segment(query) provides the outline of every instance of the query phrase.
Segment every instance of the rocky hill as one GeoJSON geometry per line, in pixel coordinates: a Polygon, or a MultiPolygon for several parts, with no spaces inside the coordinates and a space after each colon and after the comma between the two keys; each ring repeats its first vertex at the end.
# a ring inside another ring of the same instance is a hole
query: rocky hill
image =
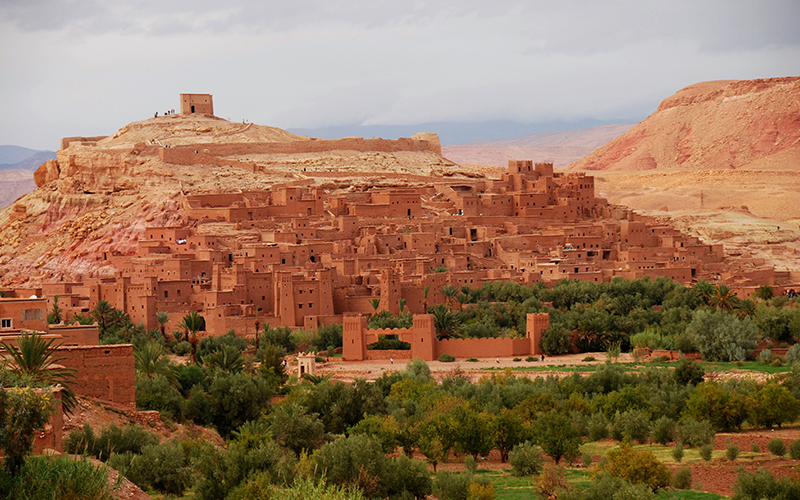
{"type": "Polygon", "coordinates": [[[571,170],[604,171],[610,170],[697,169],[738,169],[748,167],[798,170],[800,166],[800,77],[743,81],[712,81],[689,86],[663,101],[655,112],[635,127],[571,166],[571,170]]]}
{"type": "Polygon", "coordinates": [[[416,177],[476,175],[442,158],[436,134],[422,134],[396,141],[354,138],[327,141],[294,135],[275,127],[236,123],[205,115],[170,115],[132,123],[108,137],[72,137],[63,139],[57,158],[41,165],[33,174],[38,188],[0,211],[0,267],[3,284],[18,282],[109,276],[115,271],[112,262],[115,257],[135,255],[137,241],[143,236],[146,225],[183,225],[188,223],[182,204],[183,194],[225,193],[272,188],[275,184],[322,185],[329,189],[368,189],[372,186],[406,185],[416,177]]]}
{"type": "Polygon", "coordinates": [[[663,217],[671,223],[713,242],[722,243],[731,253],[763,259],[782,268],[800,270],[800,114],[800,76],[744,81],[712,81],[689,86],[664,100],[652,115],[625,133],[570,166],[568,170],[584,170],[596,176],[597,191],[611,202],[663,217]]]}

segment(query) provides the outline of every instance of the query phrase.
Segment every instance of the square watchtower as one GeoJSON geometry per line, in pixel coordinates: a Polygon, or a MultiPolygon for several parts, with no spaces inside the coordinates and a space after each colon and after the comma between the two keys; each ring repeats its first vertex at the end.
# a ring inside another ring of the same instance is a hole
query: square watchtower
{"type": "Polygon", "coordinates": [[[214,115],[212,95],[208,94],[180,94],[180,108],[181,114],[203,114],[214,115]]]}

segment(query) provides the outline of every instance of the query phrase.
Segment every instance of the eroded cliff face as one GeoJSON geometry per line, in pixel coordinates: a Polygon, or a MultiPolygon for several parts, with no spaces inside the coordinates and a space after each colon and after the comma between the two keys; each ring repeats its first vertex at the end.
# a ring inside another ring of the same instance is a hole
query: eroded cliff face
{"type": "Polygon", "coordinates": [[[220,193],[267,189],[282,183],[325,184],[334,189],[405,183],[408,177],[439,175],[473,175],[443,158],[436,134],[418,134],[400,145],[392,143],[386,151],[343,151],[320,147],[322,141],[295,135],[280,129],[252,124],[240,124],[204,115],[171,115],[128,124],[112,136],[65,138],[55,160],[47,161],[36,170],[34,177],[38,189],[0,211],[0,285],[51,280],[113,276],[120,261],[133,256],[147,226],[190,225],[183,207],[184,195],[200,193],[220,193]],[[180,149],[192,155],[192,162],[177,162],[169,159],[180,149]],[[258,144],[274,145],[263,148],[267,153],[259,152],[258,144]],[[413,149],[403,150],[407,143],[413,143],[413,149]],[[271,149],[290,152],[269,153],[271,149]]]}
{"type": "Polygon", "coordinates": [[[664,100],[653,114],[629,131],[570,166],[570,170],[605,171],[630,171],[684,169],[734,169],[752,166],[762,168],[800,169],[800,77],[741,81],[725,81],[705,82],[687,87],[664,100]]]}
{"type": "Polygon", "coordinates": [[[762,260],[779,268],[800,271],[800,77],[741,81],[719,81],[698,83],[685,88],[665,99],[654,113],[629,131],[570,166],[568,170],[586,170],[595,175],[598,193],[613,203],[624,205],[648,214],[662,216],[672,224],[710,242],[723,244],[729,254],[762,260]]]}

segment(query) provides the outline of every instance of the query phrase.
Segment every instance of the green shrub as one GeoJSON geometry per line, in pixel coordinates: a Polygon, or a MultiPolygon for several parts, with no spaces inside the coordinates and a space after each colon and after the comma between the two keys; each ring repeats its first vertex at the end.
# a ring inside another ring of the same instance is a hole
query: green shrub
{"type": "Polygon", "coordinates": [[[760,453],[760,448],[758,444],[756,443],[752,443],[751,446],[751,451],[754,453],[760,453]]]}
{"type": "Polygon", "coordinates": [[[682,442],[678,441],[672,451],[671,454],[673,458],[676,462],[681,462],[684,455],[684,447],[682,442]]]}
{"type": "Polygon", "coordinates": [[[705,461],[709,461],[712,459],[713,449],[710,445],[706,444],[701,446],[699,451],[701,458],[705,461]]]}
{"type": "Polygon", "coordinates": [[[480,361],[476,358],[472,357],[470,358],[468,358],[464,361],[471,362],[476,362],[480,361]]]}
{"type": "Polygon", "coordinates": [[[588,437],[590,441],[596,441],[607,438],[609,434],[609,424],[608,420],[602,412],[598,412],[592,414],[588,421],[587,430],[588,437]]]}
{"type": "Polygon", "coordinates": [[[159,444],[145,446],[140,456],[132,453],[113,454],[108,462],[111,467],[118,470],[131,481],[144,489],[151,488],[164,494],[182,496],[186,489],[191,485],[192,479],[191,471],[182,447],[176,442],[165,441],[159,444]]]}
{"type": "Polygon", "coordinates": [[[468,454],[464,460],[464,464],[465,470],[471,473],[474,473],[477,469],[478,465],[476,460],[473,456],[468,454]]]}
{"type": "Polygon", "coordinates": [[[425,498],[432,493],[432,481],[426,465],[424,461],[408,459],[402,452],[397,458],[388,461],[387,473],[385,478],[387,493],[391,498],[425,498]]]}
{"type": "Polygon", "coordinates": [[[525,359],[526,362],[535,362],[539,359],[533,356],[527,356],[525,359]]]}
{"type": "Polygon", "coordinates": [[[730,461],[735,461],[740,454],[740,450],[738,446],[733,443],[729,440],[727,440],[726,454],[726,458],[730,461]]]}
{"type": "Polygon", "coordinates": [[[472,482],[472,476],[468,474],[460,474],[444,471],[437,473],[433,483],[433,492],[435,496],[441,500],[467,500],[469,493],[469,487],[472,482]]]}
{"type": "Polygon", "coordinates": [[[626,442],[607,452],[608,463],[603,467],[609,473],[633,483],[643,483],[653,490],[667,486],[670,479],[670,471],[663,463],[658,460],[652,452],[634,449],[626,442]]]}
{"type": "Polygon", "coordinates": [[[770,441],[767,445],[767,449],[774,455],[782,457],[786,454],[786,448],[785,444],[783,440],[779,438],[775,438],[770,441]]]}
{"type": "Polygon", "coordinates": [[[772,358],[772,354],[770,350],[768,349],[764,349],[759,353],[758,360],[765,364],[771,362],[772,358]]]}
{"type": "Polygon", "coordinates": [[[158,411],[169,418],[176,420],[182,420],[184,408],[184,400],[180,393],[172,386],[165,376],[159,375],[153,378],[142,377],[137,380],[135,385],[136,403],[137,410],[153,410],[158,411]]]}
{"type": "Polygon", "coordinates": [[[591,362],[596,361],[596,357],[590,355],[585,357],[581,360],[584,362],[591,362]]]}
{"type": "Polygon", "coordinates": [[[743,361],[747,352],[756,348],[757,329],[754,323],[748,318],[741,320],[737,319],[735,315],[725,311],[712,311],[708,309],[697,309],[693,314],[693,318],[686,331],[702,355],[704,360],[713,361],[743,361]]]}
{"type": "Polygon", "coordinates": [[[457,359],[455,357],[446,353],[444,353],[437,359],[441,362],[453,362],[457,359]]]}
{"type": "Polygon", "coordinates": [[[140,454],[145,446],[157,444],[159,440],[155,434],[148,431],[139,425],[126,425],[121,429],[115,425],[110,426],[102,429],[99,435],[95,435],[94,431],[88,424],[84,424],[83,428],[73,430],[63,442],[65,453],[76,454],[87,454],[106,462],[113,453],[127,453],[140,454]]]}
{"type": "Polygon", "coordinates": [[[512,359],[514,360],[512,361],[517,362],[521,362],[522,360],[522,358],[516,357],[512,359]]]}
{"type": "Polygon", "coordinates": [[[488,478],[477,477],[468,485],[468,493],[467,500],[494,500],[496,496],[494,486],[488,478]]]}
{"type": "Polygon", "coordinates": [[[780,357],[776,356],[775,356],[771,363],[770,362],[771,366],[775,367],[779,367],[783,366],[783,362],[780,357]]]}
{"type": "Polygon", "coordinates": [[[176,355],[181,356],[185,356],[190,353],[191,349],[191,344],[186,341],[181,341],[172,346],[172,352],[176,355]]]}
{"type": "Polygon", "coordinates": [[[652,425],[651,437],[653,441],[659,444],[666,445],[675,439],[675,423],[671,418],[662,415],[662,416],[655,420],[652,425]]]}
{"type": "Polygon", "coordinates": [[[571,347],[570,339],[572,334],[564,328],[551,327],[543,333],[541,340],[541,346],[544,353],[551,356],[556,355],[566,354],[571,347]]]}
{"type": "Polygon", "coordinates": [[[685,358],[682,358],[677,365],[673,373],[673,376],[676,382],[682,385],[686,385],[690,384],[697,385],[703,381],[705,375],[705,371],[696,361],[685,358]]]}
{"type": "Polygon", "coordinates": [[[636,441],[642,444],[647,443],[650,435],[650,424],[649,417],[645,412],[637,410],[632,410],[621,413],[618,412],[615,416],[612,428],[612,434],[615,439],[627,441],[636,441]]]}
{"type": "Polygon", "coordinates": [[[712,443],[714,438],[715,433],[710,423],[706,420],[697,421],[691,418],[686,418],[680,422],[677,428],[677,439],[691,447],[696,447],[712,443]]]}
{"type": "Polygon", "coordinates": [[[225,334],[217,336],[211,335],[203,338],[200,342],[196,352],[197,362],[202,364],[204,357],[215,352],[221,351],[225,346],[229,346],[241,352],[248,348],[248,343],[244,338],[236,336],[235,331],[231,330],[225,334]]]}
{"type": "Polygon", "coordinates": [[[326,482],[343,486],[357,486],[369,497],[378,496],[382,497],[386,495],[388,489],[385,480],[387,476],[387,458],[377,440],[365,435],[357,435],[348,437],[341,437],[334,441],[323,446],[313,456],[317,478],[325,478],[326,482]]]}
{"type": "Polygon", "coordinates": [[[788,452],[790,457],[794,460],[800,460],[800,440],[792,441],[788,448],[788,452]]]}
{"type": "Polygon", "coordinates": [[[800,498],[800,483],[790,481],[786,478],[775,478],[771,473],[764,469],[760,469],[756,472],[750,473],[746,471],[741,471],[738,475],[733,487],[735,494],[733,498],[737,500],[759,500],[768,498],[773,499],[779,499],[800,498]]]}
{"type": "Polygon", "coordinates": [[[528,441],[518,444],[509,452],[509,463],[513,469],[513,475],[522,477],[537,474],[542,470],[543,463],[542,452],[541,448],[528,441]]]}
{"type": "Polygon", "coordinates": [[[83,500],[114,500],[116,497],[108,480],[108,469],[103,466],[98,467],[90,461],[62,455],[50,457],[44,456],[30,456],[16,475],[12,476],[0,473],[0,497],[9,500],[54,500],[58,499],[83,500]]]}
{"type": "Polygon", "coordinates": [[[593,454],[590,452],[583,452],[581,455],[581,462],[584,467],[585,468],[589,468],[593,462],[593,454]]]}
{"type": "Polygon", "coordinates": [[[320,327],[315,334],[313,345],[319,351],[326,350],[327,348],[332,346],[336,348],[343,346],[343,325],[334,323],[329,325],[320,327]]]}
{"type": "Polygon", "coordinates": [[[263,344],[270,344],[281,347],[287,352],[291,353],[297,350],[297,346],[292,337],[292,330],[287,326],[270,327],[270,324],[265,324],[259,338],[259,350],[263,344]]]}
{"type": "Polygon", "coordinates": [[[258,472],[268,473],[275,483],[280,475],[281,451],[277,444],[271,441],[267,441],[256,444],[239,442],[234,440],[229,442],[227,448],[219,448],[209,443],[203,445],[194,452],[192,461],[196,475],[196,480],[194,488],[196,500],[213,500],[224,499],[228,493],[258,472]]]}
{"type": "Polygon", "coordinates": [[[793,344],[787,351],[785,358],[788,364],[792,364],[800,360],[800,344],[793,344]]]}
{"type": "Polygon", "coordinates": [[[690,466],[683,466],[674,471],[670,482],[670,486],[675,489],[682,490],[686,490],[691,488],[692,484],[692,474],[690,466]]]}

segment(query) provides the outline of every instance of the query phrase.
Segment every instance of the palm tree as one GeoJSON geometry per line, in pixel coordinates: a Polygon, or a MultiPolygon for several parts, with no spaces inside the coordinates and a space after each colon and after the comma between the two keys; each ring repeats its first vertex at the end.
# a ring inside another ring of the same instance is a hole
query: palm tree
{"type": "Polygon", "coordinates": [[[774,291],[771,285],[761,285],[756,292],[752,295],[756,298],[764,300],[768,300],[772,299],[774,295],[774,291]]]}
{"type": "Polygon", "coordinates": [[[9,364],[12,372],[18,376],[26,376],[45,384],[52,385],[58,384],[62,386],[62,404],[65,412],[71,413],[77,404],[77,397],[69,385],[75,378],[76,369],[63,367],[57,364],[66,358],[57,356],[57,346],[53,346],[55,339],[44,339],[40,334],[23,332],[17,338],[16,346],[0,342],[3,348],[7,351],[11,358],[10,362],[6,359],[3,364],[9,364]]]}
{"type": "Polygon", "coordinates": [[[428,295],[431,288],[431,286],[425,286],[423,290],[423,309],[426,314],[428,311],[428,295]]]}
{"type": "Polygon", "coordinates": [[[169,320],[169,316],[168,312],[155,312],[155,321],[159,324],[160,330],[162,336],[166,341],[165,327],[169,320]]]}
{"type": "Polygon", "coordinates": [[[47,316],[47,324],[59,324],[63,319],[62,309],[58,305],[59,296],[57,294],[53,299],[53,306],[51,312],[47,316]]]}
{"type": "Polygon", "coordinates": [[[192,363],[196,364],[197,333],[204,327],[205,322],[202,316],[200,316],[196,311],[192,311],[183,317],[182,321],[179,326],[180,328],[184,330],[185,338],[191,345],[191,355],[192,363]]]}
{"type": "Polygon", "coordinates": [[[746,299],[741,302],[737,308],[737,315],[739,319],[743,319],[746,317],[754,318],[756,314],[757,310],[757,304],[752,299],[746,299]]]}
{"type": "Polygon", "coordinates": [[[447,284],[440,289],[440,293],[445,296],[448,307],[452,310],[452,305],[451,305],[453,298],[457,295],[459,291],[456,287],[451,284],[447,284]]]}
{"type": "Polygon", "coordinates": [[[305,373],[300,377],[308,381],[313,385],[318,385],[321,383],[328,381],[332,378],[332,374],[321,375],[323,374],[318,375],[307,373],[305,373]]]}
{"type": "Polygon", "coordinates": [[[165,376],[172,386],[177,386],[179,383],[177,374],[169,360],[163,347],[159,344],[155,342],[150,342],[134,350],[134,357],[136,374],[139,376],[152,379],[158,376],[165,376]]]}
{"type": "Polygon", "coordinates": [[[699,280],[692,288],[695,294],[703,300],[708,305],[710,301],[715,292],[715,287],[709,282],[705,280],[699,280]]]}
{"type": "Polygon", "coordinates": [[[406,299],[401,298],[398,302],[399,310],[399,311],[401,314],[405,311],[404,310],[406,303],[406,299]]]}
{"type": "Polygon", "coordinates": [[[111,322],[114,309],[106,300],[100,300],[90,314],[91,318],[95,320],[98,325],[101,337],[105,332],[107,327],[111,322]]]}
{"type": "Polygon", "coordinates": [[[733,290],[726,285],[721,284],[716,287],[715,293],[711,296],[711,305],[720,310],[730,311],[736,308],[739,304],[740,300],[733,290]]]}
{"type": "Polygon", "coordinates": [[[439,340],[450,338],[456,335],[460,324],[460,320],[458,315],[449,310],[444,304],[437,304],[430,309],[433,316],[434,326],[437,336],[439,340]]]}
{"type": "Polygon", "coordinates": [[[244,359],[242,355],[242,351],[236,347],[231,345],[224,345],[219,349],[209,354],[203,356],[202,361],[205,366],[216,368],[232,373],[237,373],[242,371],[244,366],[244,359]]]}
{"type": "Polygon", "coordinates": [[[370,303],[373,309],[373,316],[377,315],[377,311],[380,304],[380,298],[372,298],[371,300],[370,298],[370,303]]]}
{"type": "Polygon", "coordinates": [[[464,309],[464,305],[469,301],[469,296],[463,293],[459,293],[456,298],[457,301],[459,305],[459,309],[460,311],[464,309]]]}

